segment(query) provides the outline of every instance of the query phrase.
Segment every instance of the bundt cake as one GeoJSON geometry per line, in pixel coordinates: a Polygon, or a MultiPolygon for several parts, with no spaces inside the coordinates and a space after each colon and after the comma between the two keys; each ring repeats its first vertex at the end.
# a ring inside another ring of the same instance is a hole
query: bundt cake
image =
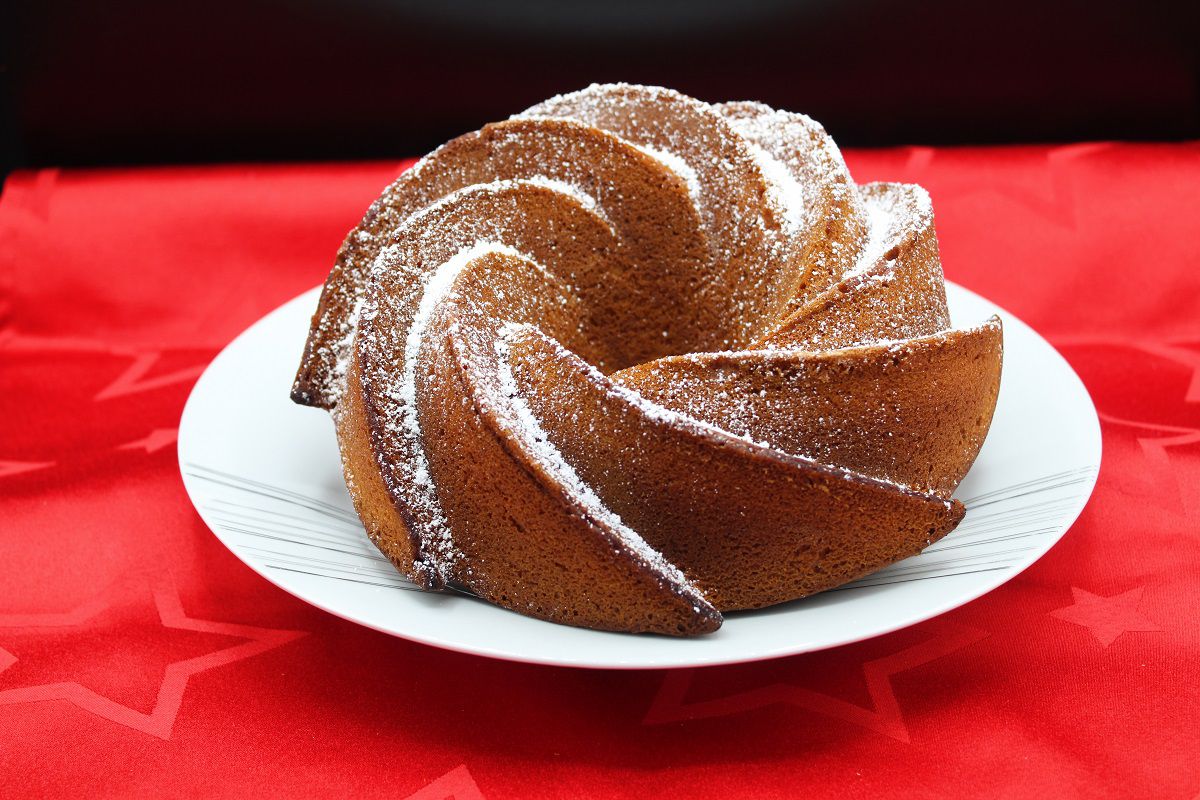
{"type": "Polygon", "coordinates": [[[333,412],[348,488],[372,542],[409,578],[427,589],[456,588],[529,616],[597,629],[688,635],[716,630],[725,611],[758,608],[827,590],[918,552],[956,527],[965,510],[951,495],[980,450],[995,407],[1001,373],[1002,331],[997,317],[964,330],[951,330],[930,201],[920,186],[885,183],[856,186],[831,138],[811,119],[755,103],[707,104],[669,90],[631,85],[593,85],[460,137],[428,155],[387,188],[344,242],[320,298],[291,398],[333,412]]]}

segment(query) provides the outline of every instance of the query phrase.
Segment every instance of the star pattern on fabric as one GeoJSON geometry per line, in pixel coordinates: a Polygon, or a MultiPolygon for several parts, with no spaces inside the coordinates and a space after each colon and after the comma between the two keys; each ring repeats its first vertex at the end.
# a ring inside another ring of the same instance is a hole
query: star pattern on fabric
{"type": "Polygon", "coordinates": [[[1138,611],[1143,589],[1138,587],[1116,595],[1104,596],[1093,594],[1072,585],[1071,589],[1075,604],[1048,612],[1052,617],[1088,628],[1105,649],[1126,632],[1154,632],[1162,629],[1138,611]]]}
{"type": "Polygon", "coordinates": [[[145,453],[153,453],[176,442],[178,435],[178,428],[154,428],[146,437],[118,445],[117,449],[126,450],[144,449],[145,453]]]}
{"type": "MultiPolygon", "coordinates": [[[[1190,371],[1182,402],[1189,404],[1200,404],[1200,352],[1178,344],[1113,337],[1085,337],[1055,336],[1054,341],[1055,346],[1061,348],[1092,347],[1104,347],[1121,348],[1133,351],[1141,357],[1157,358],[1172,362],[1190,371]]],[[[1175,432],[1186,432],[1194,429],[1173,425],[1158,425],[1151,421],[1126,419],[1098,409],[1101,418],[1114,424],[1175,432]]]]}
{"type": "MultiPolygon", "coordinates": [[[[1110,148],[1112,144],[1099,142],[1063,145],[1049,150],[1046,155],[1047,168],[1043,174],[1040,186],[1033,186],[1030,181],[1005,182],[998,179],[983,184],[976,180],[941,180],[938,185],[941,192],[964,196],[984,192],[998,196],[1029,210],[1039,218],[1056,226],[1070,230],[1076,228],[1076,206],[1070,174],[1059,167],[1067,163],[1110,148]]],[[[910,179],[922,184],[925,179],[924,173],[934,159],[936,150],[925,147],[913,147],[910,151],[904,172],[910,179]]]]}
{"type": "Polygon", "coordinates": [[[1088,348],[1111,348],[1115,355],[1106,354],[1105,364],[1127,362],[1170,363],[1186,370],[1186,380],[1181,397],[1175,396],[1183,405],[1175,407],[1172,414],[1161,410],[1152,419],[1142,415],[1132,419],[1128,411],[1114,413],[1111,407],[1098,403],[1097,414],[1101,421],[1131,433],[1144,459],[1144,468],[1137,476],[1141,481],[1139,488],[1157,507],[1189,520],[1200,511],[1200,497],[1191,474],[1176,459],[1180,456],[1186,459],[1189,448],[1194,457],[1196,445],[1200,444],[1200,427],[1189,422],[1198,419],[1191,406],[1200,405],[1200,351],[1178,343],[1168,343],[1110,337],[1055,337],[1055,345],[1064,349],[1080,348],[1085,354],[1088,348]]]}
{"type": "Polygon", "coordinates": [[[404,800],[485,800],[484,796],[467,768],[466,764],[462,764],[446,773],[426,786],[409,796],[404,800]]]}
{"type": "MultiPolygon", "coordinates": [[[[0,690],[0,706],[58,700],[64,700],[83,710],[121,725],[164,739],[169,738],[181,706],[188,683],[192,675],[258,655],[306,635],[303,631],[275,629],[197,619],[188,616],[184,611],[175,584],[164,580],[150,588],[161,628],[236,637],[247,641],[167,664],[161,679],[152,711],[146,713],[119,702],[78,682],[68,681],[22,686],[0,690]]],[[[18,663],[17,657],[3,647],[6,630],[19,630],[28,634],[31,630],[79,628],[86,635],[88,623],[116,604],[114,599],[103,595],[64,613],[0,614],[0,683],[5,678],[4,673],[18,663]]]]}
{"type": "Polygon", "coordinates": [[[1194,494],[1186,489],[1196,487],[1187,485],[1178,470],[1172,468],[1170,448],[1194,446],[1200,443],[1200,431],[1191,431],[1174,435],[1137,437],[1138,444],[1148,465],[1148,473],[1153,475],[1171,507],[1180,509],[1188,518],[1194,518],[1197,513],[1194,494]]]}
{"type": "Polygon", "coordinates": [[[917,644],[880,658],[863,662],[862,668],[873,707],[864,707],[830,695],[790,683],[776,683],[713,699],[690,702],[687,698],[696,670],[676,670],[668,672],[643,721],[645,726],[726,716],[778,704],[790,705],[859,726],[905,743],[910,742],[910,736],[891,679],[895,674],[921,666],[960,650],[988,636],[986,631],[944,622],[939,633],[917,644]]]}
{"type": "Polygon", "coordinates": [[[23,473],[44,469],[55,465],[58,462],[52,461],[28,461],[0,460],[0,478],[23,473]]]}
{"type": "Polygon", "coordinates": [[[101,401],[147,391],[185,382],[199,376],[207,366],[207,362],[148,377],[167,351],[146,349],[79,337],[46,337],[24,334],[10,330],[0,333],[0,349],[16,353],[95,353],[122,357],[132,359],[131,363],[111,381],[97,392],[92,400],[101,401]]]}
{"type": "Polygon", "coordinates": [[[96,394],[94,400],[99,401],[150,390],[186,381],[199,376],[205,368],[204,364],[188,367],[152,377],[146,377],[162,356],[161,351],[133,354],[133,361],[126,370],[96,394]]]}

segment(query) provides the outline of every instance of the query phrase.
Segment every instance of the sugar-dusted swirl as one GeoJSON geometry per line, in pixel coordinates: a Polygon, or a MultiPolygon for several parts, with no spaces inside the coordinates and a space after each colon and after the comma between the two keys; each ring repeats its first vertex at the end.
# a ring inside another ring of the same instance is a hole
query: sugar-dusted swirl
{"type": "Polygon", "coordinates": [[[853,183],[837,149],[819,124],[751,102],[712,106],[664,89],[610,84],[551,99],[517,116],[454,140],[428,156],[389,187],[344,244],[324,289],[293,392],[295,401],[333,410],[350,494],[373,542],[408,576],[427,588],[456,587],[513,610],[558,622],[612,630],[691,634],[716,630],[725,611],[766,606],[834,587],[921,550],[955,528],[964,509],[951,495],[975,459],[990,423],[999,387],[1002,341],[998,318],[964,330],[951,330],[929,197],[919,186],[853,183]]]}

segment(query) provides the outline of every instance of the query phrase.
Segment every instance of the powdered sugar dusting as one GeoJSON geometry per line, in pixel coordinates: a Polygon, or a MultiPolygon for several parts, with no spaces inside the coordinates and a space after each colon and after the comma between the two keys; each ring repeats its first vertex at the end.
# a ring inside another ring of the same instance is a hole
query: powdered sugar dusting
{"type": "Polygon", "coordinates": [[[538,104],[521,116],[574,119],[612,133],[641,149],[684,179],[705,229],[710,255],[709,263],[697,275],[693,298],[705,300],[723,321],[721,338],[713,337],[714,344],[728,346],[747,344],[759,333],[763,317],[773,314],[786,299],[802,270],[803,237],[788,235],[775,220],[784,210],[768,193],[765,179],[745,139],[715,107],[667,89],[626,84],[597,85],[538,104]],[[747,191],[747,187],[763,187],[761,191],[747,191]]]}
{"type": "MultiPolygon", "coordinates": [[[[461,250],[431,272],[425,282],[420,301],[405,339],[402,374],[392,393],[392,399],[399,402],[398,415],[399,433],[411,443],[411,479],[428,515],[428,524],[418,530],[426,553],[435,559],[433,566],[446,579],[449,575],[448,570],[457,559],[451,532],[437,498],[424,448],[417,404],[416,378],[420,351],[429,323],[439,304],[445,299],[457,277],[468,264],[485,255],[498,253],[521,258],[527,258],[513,248],[499,242],[481,241],[461,250]]],[[[392,253],[385,251],[379,260],[386,264],[392,253]]]]}
{"type": "Polygon", "coordinates": [[[586,209],[597,215],[615,235],[616,228],[603,209],[593,196],[577,185],[543,176],[535,176],[525,180],[529,183],[546,188],[572,197],[586,209]]]}
{"type": "Polygon", "coordinates": [[[700,207],[701,188],[697,172],[686,161],[676,154],[670,151],[662,149],[657,149],[648,145],[634,143],[634,147],[640,151],[660,162],[684,181],[694,204],[700,207]]]}
{"type": "Polygon", "coordinates": [[[808,212],[812,206],[811,191],[802,185],[787,167],[758,145],[750,144],[752,154],[767,180],[769,188],[783,212],[783,219],[787,226],[787,234],[796,235],[810,222],[808,212]]]}
{"type": "Polygon", "coordinates": [[[895,237],[891,235],[896,218],[893,209],[880,202],[866,203],[868,236],[853,267],[845,273],[844,278],[853,278],[864,274],[878,263],[895,237]]]}
{"type": "Polygon", "coordinates": [[[782,226],[788,239],[802,243],[807,251],[809,271],[802,288],[792,303],[799,303],[830,285],[848,268],[866,236],[862,205],[840,151],[818,123],[803,115],[774,109],[759,103],[740,102],[717,105],[732,127],[748,142],[772,194],[782,208],[782,226]]]}
{"type": "Polygon", "coordinates": [[[508,414],[505,419],[512,427],[512,432],[537,458],[572,499],[572,503],[588,517],[604,525],[616,535],[623,544],[655,570],[676,584],[702,597],[681,570],[648,544],[638,533],[625,525],[621,518],[604,504],[589,485],[584,482],[551,441],[525,400],[521,397],[509,358],[509,349],[514,340],[532,329],[528,325],[507,323],[502,327],[494,344],[497,357],[498,381],[500,394],[508,399],[508,414]]]}
{"type": "MultiPolygon", "coordinates": [[[[655,402],[636,390],[609,380],[591,365],[583,364],[587,379],[594,385],[603,386],[606,393],[634,409],[642,417],[660,424],[689,432],[710,440],[738,442],[752,449],[775,456],[783,456],[795,458],[821,470],[837,474],[841,479],[862,481],[901,488],[908,488],[894,481],[862,473],[816,460],[807,455],[783,450],[765,438],[756,439],[746,431],[737,431],[705,421],[702,416],[655,402]]],[[[505,391],[518,399],[528,413],[528,429],[536,432],[538,438],[547,439],[545,432],[525,402],[519,398],[517,386],[509,368],[509,376],[504,380],[513,382],[505,391]]],[[[502,327],[502,338],[506,341],[504,352],[507,357],[509,345],[519,337],[530,335],[535,329],[528,325],[509,324],[502,327]]],[[[568,358],[574,355],[559,343],[551,340],[551,345],[558,358],[568,358]]],[[[748,351],[749,355],[765,358],[780,358],[779,351],[748,351]]],[[[695,357],[709,358],[725,355],[743,356],[748,352],[695,354],[695,357]]],[[[571,466],[567,464],[575,481],[585,486],[571,466]]],[[[559,454],[554,457],[561,459],[561,453],[547,440],[544,444],[559,454]]],[[[896,342],[895,347],[904,347],[907,342],[896,342]]],[[[603,502],[596,498],[599,507],[604,508],[603,502]]]]}

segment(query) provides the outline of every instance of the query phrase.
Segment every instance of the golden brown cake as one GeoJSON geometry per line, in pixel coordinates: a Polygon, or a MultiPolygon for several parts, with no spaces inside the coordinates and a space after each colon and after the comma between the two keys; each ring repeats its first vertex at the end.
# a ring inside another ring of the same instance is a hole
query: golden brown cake
{"type": "Polygon", "coordinates": [[[342,245],[321,297],[292,393],[293,400],[333,412],[348,488],[372,542],[408,577],[426,589],[457,588],[514,611],[553,621],[608,630],[689,635],[714,631],[726,611],[762,607],[830,589],[918,552],[956,527],[965,510],[951,495],[974,461],[990,425],[1000,381],[1002,336],[997,318],[965,330],[951,330],[929,196],[918,186],[894,184],[855,186],[833,141],[811,119],[753,103],[710,105],[661,88],[604,84],[550,100],[442,146],[390,185],[342,245]]]}

